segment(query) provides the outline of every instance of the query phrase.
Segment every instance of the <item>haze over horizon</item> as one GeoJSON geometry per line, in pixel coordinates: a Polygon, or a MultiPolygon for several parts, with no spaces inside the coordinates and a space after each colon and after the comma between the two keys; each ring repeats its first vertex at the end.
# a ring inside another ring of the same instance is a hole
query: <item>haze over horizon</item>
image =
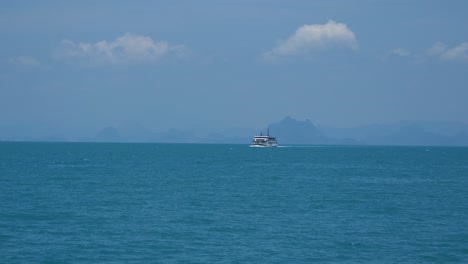
{"type": "Polygon", "coordinates": [[[466,1],[335,1],[146,1],[138,2],[116,1],[109,2],[82,1],[78,2],[28,1],[2,3],[0,11],[0,31],[4,39],[0,51],[0,128],[14,127],[29,131],[60,131],[77,136],[95,133],[104,127],[133,124],[155,131],[163,131],[176,127],[198,126],[225,129],[233,127],[260,129],[288,115],[301,120],[309,119],[315,124],[341,127],[398,122],[404,120],[442,121],[468,123],[468,21],[466,1]]]}

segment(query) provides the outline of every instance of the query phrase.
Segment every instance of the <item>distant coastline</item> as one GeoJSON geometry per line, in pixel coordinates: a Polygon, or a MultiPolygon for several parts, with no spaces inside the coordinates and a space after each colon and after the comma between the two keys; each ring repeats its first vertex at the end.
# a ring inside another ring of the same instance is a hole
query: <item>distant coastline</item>
{"type": "MultiPolygon", "coordinates": [[[[270,124],[264,130],[270,129],[277,137],[280,144],[305,145],[391,145],[414,146],[468,146],[468,124],[453,122],[404,121],[396,123],[378,124],[348,128],[340,128],[329,126],[316,126],[309,120],[298,120],[289,116],[270,124]]],[[[253,135],[260,133],[253,129],[242,129],[222,131],[202,131],[192,128],[174,128],[164,132],[154,132],[141,126],[126,128],[119,128],[111,126],[105,127],[92,136],[82,137],[71,139],[67,134],[54,133],[38,135],[24,131],[24,127],[19,129],[0,127],[0,142],[14,141],[57,142],[124,142],[147,143],[201,143],[224,144],[249,144],[253,135]]]]}

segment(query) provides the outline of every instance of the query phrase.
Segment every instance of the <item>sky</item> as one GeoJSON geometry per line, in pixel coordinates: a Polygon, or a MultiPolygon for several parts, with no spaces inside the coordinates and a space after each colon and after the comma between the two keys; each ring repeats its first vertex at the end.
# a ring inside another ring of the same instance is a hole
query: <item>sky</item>
{"type": "Polygon", "coordinates": [[[15,127],[30,131],[37,129],[80,135],[94,133],[105,126],[138,125],[156,131],[194,125],[210,128],[246,127],[257,129],[288,116],[300,119],[309,119],[315,124],[343,127],[410,120],[468,122],[468,1],[371,0],[283,1],[274,0],[150,1],[46,1],[3,1],[0,5],[0,127],[15,127]]]}

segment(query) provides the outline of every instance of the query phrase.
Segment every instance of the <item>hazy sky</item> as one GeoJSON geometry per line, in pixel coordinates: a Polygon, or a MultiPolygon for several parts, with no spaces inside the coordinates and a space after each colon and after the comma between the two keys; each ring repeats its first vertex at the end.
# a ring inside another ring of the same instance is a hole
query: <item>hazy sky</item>
{"type": "Polygon", "coordinates": [[[0,125],[56,127],[63,130],[92,131],[110,125],[139,124],[154,130],[162,130],[196,124],[211,127],[242,127],[261,128],[288,115],[300,119],[308,119],[317,124],[345,126],[406,120],[455,121],[468,122],[468,1],[389,0],[335,1],[292,1],[252,0],[172,1],[4,1],[0,4],[0,32],[2,37],[0,53],[0,125]]]}

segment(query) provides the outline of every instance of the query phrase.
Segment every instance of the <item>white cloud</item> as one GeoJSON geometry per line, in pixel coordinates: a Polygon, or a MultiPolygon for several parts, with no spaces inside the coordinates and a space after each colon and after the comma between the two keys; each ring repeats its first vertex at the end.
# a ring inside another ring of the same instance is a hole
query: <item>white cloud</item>
{"type": "Polygon", "coordinates": [[[164,41],[155,42],[150,37],[129,33],[127,33],[122,36],[112,41],[103,40],[96,43],[75,43],[69,40],[63,40],[57,49],[55,54],[56,58],[72,60],[78,60],[86,64],[128,64],[151,63],[158,62],[164,57],[171,55],[179,57],[186,56],[189,52],[188,48],[182,45],[172,46],[164,41]]]}
{"type": "Polygon", "coordinates": [[[407,50],[399,48],[392,50],[392,54],[404,57],[410,56],[412,54],[407,50]]]}
{"type": "Polygon", "coordinates": [[[457,46],[451,48],[442,43],[437,43],[435,44],[429,49],[426,52],[428,55],[437,57],[443,60],[452,60],[457,61],[455,60],[464,61],[468,61],[468,43],[464,42],[465,43],[462,43],[457,46]]]}
{"type": "Polygon", "coordinates": [[[29,56],[18,56],[18,57],[10,59],[9,62],[13,64],[28,67],[37,67],[41,66],[41,64],[38,60],[33,57],[29,56]]]}
{"type": "Polygon", "coordinates": [[[325,24],[320,24],[304,25],[298,28],[294,34],[286,40],[282,42],[272,50],[264,54],[264,59],[275,59],[280,57],[301,55],[308,54],[314,51],[340,47],[341,48],[349,48],[354,50],[358,49],[358,43],[354,33],[344,24],[330,20],[325,24]]]}
{"type": "Polygon", "coordinates": [[[439,56],[446,51],[447,48],[446,47],[443,43],[439,42],[437,43],[435,43],[431,48],[427,49],[426,53],[431,56],[439,56]]]}
{"type": "Polygon", "coordinates": [[[455,47],[451,48],[447,50],[442,54],[442,58],[444,59],[453,60],[459,60],[468,61],[468,43],[461,43],[461,44],[455,47]]]}

